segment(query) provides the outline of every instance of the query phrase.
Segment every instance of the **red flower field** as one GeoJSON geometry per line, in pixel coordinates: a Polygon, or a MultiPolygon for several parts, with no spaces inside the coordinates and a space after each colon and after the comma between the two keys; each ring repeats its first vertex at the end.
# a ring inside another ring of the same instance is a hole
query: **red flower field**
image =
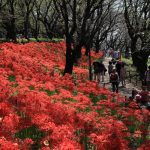
{"type": "MultiPolygon", "coordinates": [[[[88,80],[88,58],[84,54],[78,65],[74,67],[74,71],[72,76],[68,74],[62,76],[63,71],[65,64],[65,43],[37,43],[35,42],[22,45],[10,43],[6,43],[0,44],[0,150],[28,150],[32,149],[51,150],[128,150],[135,148],[139,150],[148,150],[150,146],[148,136],[148,123],[150,116],[150,112],[145,109],[139,109],[135,102],[126,103],[121,95],[113,93],[107,89],[98,87],[96,83],[88,80]]],[[[102,55],[101,53],[97,54],[92,53],[92,59],[94,60],[102,55]]]]}

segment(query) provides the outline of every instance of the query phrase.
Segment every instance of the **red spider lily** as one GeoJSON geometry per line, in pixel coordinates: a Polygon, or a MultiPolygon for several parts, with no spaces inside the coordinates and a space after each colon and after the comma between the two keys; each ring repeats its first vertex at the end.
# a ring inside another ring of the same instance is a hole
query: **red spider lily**
{"type": "MultiPolygon", "coordinates": [[[[84,56],[78,61],[78,65],[74,67],[74,71],[73,75],[66,74],[62,77],[62,73],[65,63],[65,43],[43,43],[29,43],[22,45],[7,43],[0,44],[1,53],[0,54],[0,142],[1,146],[0,149],[10,149],[10,145],[13,150],[20,149],[29,149],[34,142],[33,140],[27,137],[23,140],[17,138],[13,135],[24,129],[25,129],[34,125],[41,131],[45,133],[45,136],[40,139],[39,144],[41,144],[42,150],[47,150],[51,149],[56,150],[75,150],[81,150],[85,148],[85,146],[91,146],[96,149],[106,149],[115,150],[113,149],[125,150],[129,150],[129,141],[125,139],[132,137],[136,140],[137,136],[143,138],[144,142],[140,149],[145,148],[149,145],[146,144],[147,128],[150,114],[148,110],[143,109],[139,110],[138,106],[134,101],[126,104],[123,97],[119,94],[112,93],[112,92],[105,88],[100,88],[96,82],[87,81],[88,75],[88,57],[84,56]]],[[[97,54],[91,51],[92,61],[104,55],[101,51],[97,54]]],[[[85,49],[81,51],[84,53],[85,49]]]]}

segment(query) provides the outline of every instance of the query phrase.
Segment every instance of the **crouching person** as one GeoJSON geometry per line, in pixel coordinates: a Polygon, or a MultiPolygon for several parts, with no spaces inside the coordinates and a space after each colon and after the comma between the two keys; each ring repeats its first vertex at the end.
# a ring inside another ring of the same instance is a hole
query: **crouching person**
{"type": "Polygon", "coordinates": [[[139,105],[140,103],[140,106],[146,106],[144,107],[148,108],[150,104],[150,95],[145,86],[143,86],[141,91],[136,95],[136,100],[139,105]]]}

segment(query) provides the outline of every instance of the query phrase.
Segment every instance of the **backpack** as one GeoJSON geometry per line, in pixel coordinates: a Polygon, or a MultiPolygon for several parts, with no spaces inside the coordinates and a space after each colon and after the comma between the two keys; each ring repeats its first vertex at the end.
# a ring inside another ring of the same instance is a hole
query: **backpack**
{"type": "Polygon", "coordinates": [[[118,81],[118,76],[115,72],[115,74],[111,74],[110,77],[110,81],[113,82],[118,81]]]}

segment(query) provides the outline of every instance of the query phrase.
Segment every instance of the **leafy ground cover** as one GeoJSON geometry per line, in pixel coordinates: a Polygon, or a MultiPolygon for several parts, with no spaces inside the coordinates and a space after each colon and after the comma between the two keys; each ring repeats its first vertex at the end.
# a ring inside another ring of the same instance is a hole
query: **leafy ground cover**
{"type": "MultiPolygon", "coordinates": [[[[63,41],[65,39],[59,38],[51,38],[53,39],[45,38],[37,38],[39,39],[33,38],[26,39],[24,38],[17,38],[16,43],[20,44],[24,44],[30,42],[51,42],[55,43],[63,41]]],[[[7,42],[9,42],[9,40],[5,38],[0,38],[0,43],[7,42]]]]}
{"type": "MultiPolygon", "coordinates": [[[[74,72],[72,76],[67,74],[62,77],[62,73],[65,63],[65,45],[63,42],[57,43],[39,43],[35,42],[22,45],[19,44],[7,43],[0,44],[0,150],[26,150],[30,149],[53,150],[95,150],[126,150],[133,149],[144,150],[149,149],[148,128],[150,113],[147,109],[139,109],[135,102],[125,102],[124,97],[118,94],[115,94],[105,88],[101,88],[94,82],[88,81],[88,70],[83,68],[88,68],[88,58],[84,55],[79,62],[79,65],[74,67],[74,72]]],[[[102,53],[96,54],[92,53],[93,60],[97,59],[102,56],[102,53]]],[[[85,50],[83,48],[83,55],[85,50]]]]}

